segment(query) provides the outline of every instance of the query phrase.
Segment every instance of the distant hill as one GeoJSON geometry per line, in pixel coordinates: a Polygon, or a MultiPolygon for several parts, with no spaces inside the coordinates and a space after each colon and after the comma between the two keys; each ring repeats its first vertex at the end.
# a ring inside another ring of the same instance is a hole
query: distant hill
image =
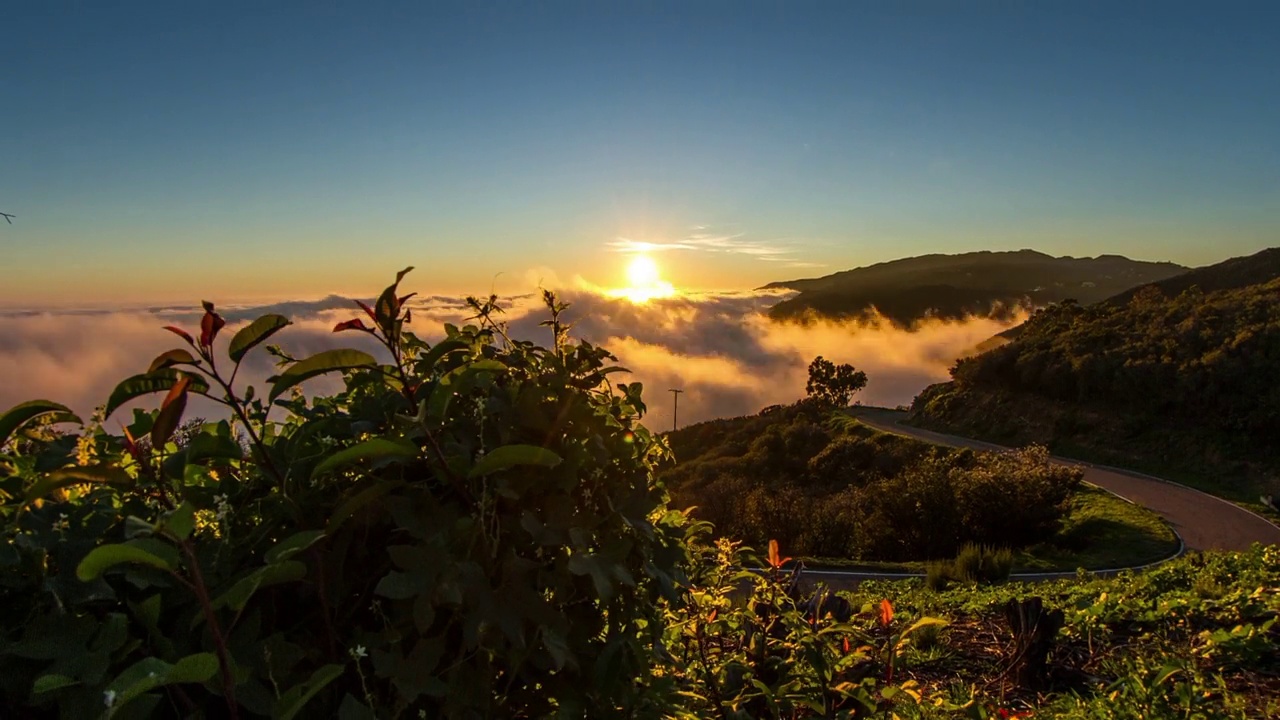
{"type": "Polygon", "coordinates": [[[769,283],[764,289],[797,289],[800,294],[773,307],[769,314],[775,319],[803,319],[811,317],[843,318],[868,316],[874,309],[903,327],[930,316],[952,319],[973,315],[1011,316],[1020,307],[1039,307],[1071,298],[1085,304],[1097,302],[1133,287],[1162,280],[1185,272],[1188,268],[1171,263],[1137,261],[1111,254],[1092,258],[1055,257],[1031,250],[1003,252],[984,251],[952,255],[936,254],[902,259],[849,270],[822,277],[769,283]]]}
{"type": "MultiPolygon", "coordinates": [[[[1193,287],[1197,287],[1203,292],[1209,292],[1240,288],[1267,282],[1280,277],[1280,247],[1266,249],[1252,255],[1229,259],[1220,263],[1192,270],[1161,280],[1149,283],[1167,297],[1174,297],[1193,287]]],[[[1109,304],[1124,305],[1147,285],[1143,285],[1126,290],[1107,300],[1109,304]]]]}
{"type": "Polygon", "coordinates": [[[1275,481],[1280,468],[1280,346],[1280,249],[1270,249],[1136,288],[1089,307],[1067,302],[1040,310],[1003,345],[957,363],[950,382],[928,387],[913,403],[913,420],[920,425],[1011,443],[1038,442],[1119,464],[1196,473],[1214,479],[1223,493],[1249,500],[1254,489],[1275,481]]]}

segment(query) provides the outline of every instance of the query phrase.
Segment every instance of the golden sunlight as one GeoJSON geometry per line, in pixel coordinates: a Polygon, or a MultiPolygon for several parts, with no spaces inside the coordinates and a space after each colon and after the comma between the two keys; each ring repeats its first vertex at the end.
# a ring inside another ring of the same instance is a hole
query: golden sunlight
{"type": "Polygon", "coordinates": [[[627,278],[629,287],[614,290],[610,294],[616,297],[624,297],[636,303],[643,303],[655,298],[669,297],[675,294],[675,289],[670,283],[663,280],[657,264],[650,256],[639,254],[632,259],[627,268],[627,278]]]}

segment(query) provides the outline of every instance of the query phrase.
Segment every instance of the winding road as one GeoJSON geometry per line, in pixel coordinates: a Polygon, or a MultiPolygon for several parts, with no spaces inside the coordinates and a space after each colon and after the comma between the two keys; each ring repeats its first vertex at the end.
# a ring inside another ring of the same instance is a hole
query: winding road
{"type": "MultiPolygon", "coordinates": [[[[1055,456],[1053,462],[1083,468],[1084,480],[1138,505],[1148,508],[1166,520],[1179,536],[1186,550],[1247,550],[1253,543],[1280,544],[1280,528],[1263,517],[1222,499],[1189,487],[1144,474],[1055,456]]],[[[941,445],[999,451],[1008,448],[990,443],[913,427],[901,423],[908,415],[902,411],[860,407],[849,410],[860,422],[880,431],[894,433],[941,445]]],[[[899,575],[831,570],[805,570],[806,574],[842,586],[855,585],[859,580],[904,577],[899,575]]],[[[1016,580],[1037,580],[1074,575],[1074,573],[1014,574],[1016,580]]],[[[1127,568],[1097,571],[1101,575],[1109,575],[1127,568]]]]}
{"type": "MultiPolygon", "coordinates": [[[[1163,517],[1181,537],[1188,550],[1247,550],[1253,543],[1280,544],[1280,528],[1260,516],[1224,500],[1192,488],[1140,473],[1068,459],[1055,457],[1054,462],[1084,468],[1084,480],[1154,512],[1163,517]]],[[[874,409],[860,409],[852,413],[859,421],[878,430],[900,434],[937,444],[988,450],[1002,450],[1007,448],[989,443],[907,426],[900,422],[906,417],[906,412],[874,409]]]]}

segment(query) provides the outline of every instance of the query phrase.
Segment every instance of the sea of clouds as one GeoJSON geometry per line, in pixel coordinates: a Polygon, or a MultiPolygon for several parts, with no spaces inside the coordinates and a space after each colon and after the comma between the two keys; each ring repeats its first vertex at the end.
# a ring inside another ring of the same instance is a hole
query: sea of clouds
{"type": "MultiPolygon", "coordinates": [[[[571,305],[565,316],[573,325],[571,335],[607,347],[644,387],[649,410],[645,423],[658,430],[672,425],[672,388],[680,388],[679,424],[754,413],[768,405],[793,402],[803,396],[809,361],[818,355],[865,370],[870,382],[858,399],[865,404],[891,406],[909,403],[924,386],[947,379],[950,365],[996,333],[1016,323],[975,316],[961,321],[926,320],[907,330],[886,321],[783,323],[772,322],[764,312],[787,293],[743,292],[684,294],[639,304],[595,290],[578,288],[558,292],[571,305]]],[[[0,409],[35,398],[58,401],[85,415],[104,402],[118,380],[144,371],[157,354],[183,344],[161,326],[175,324],[195,333],[202,310],[195,306],[112,311],[0,312],[0,409]]],[[[332,333],[335,323],[363,315],[351,299],[331,296],[320,300],[289,302],[253,307],[219,307],[228,324],[219,337],[223,347],[237,328],[261,314],[275,311],[294,322],[271,340],[298,358],[336,346],[374,350],[369,339],[358,333],[332,333]]],[[[431,342],[442,336],[444,322],[462,323],[471,313],[460,296],[414,297],[412,331],[431,342]]],[[[548,316],[537,294],[502,299],[510,335],[549,344],[550,330],[538,324],[548,316]]],[[[259,349],[248,356],[236,384],[261,383],[276,370],[275,359],[259,349]]],[[[310,391],[327,392],[335,388],[334,380],[316,379],[305,385],[310,391]]],[[[195,403],[187,414],[215,412],[195,403]]]]}

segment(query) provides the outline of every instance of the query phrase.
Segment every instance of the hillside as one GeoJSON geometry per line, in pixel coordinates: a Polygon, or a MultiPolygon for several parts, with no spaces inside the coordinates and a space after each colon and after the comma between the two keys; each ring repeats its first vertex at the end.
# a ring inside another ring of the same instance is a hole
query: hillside
{"type": "Polygon", "coordinates": [[[840,318],[865,316],[875,309],[898,325],[907,326],[929,315],[951,319],[972,315],[1010,315],[1018,307],[1038,307],[1070,298],[1087,305],[1137,286],[1167,279],[1188,270],[1174,263],[1137,261],[1111,254],[1092,258],[1054,257],[1032,250],[1007,252],[984,251],[952,255],[937,254],[901,259],[849,270],[818,278],[773,282],[764,288],[798,290],[800,294],[773,307],[769,314],[775,319],[800,319],[814,316],[840,318]]]}
{"type": "Polygon", "coordinates": [[[1171,278],[1089,307],[1069,302],[1038,311],[1010,343],[956,363],[951,381],[925,389],[912,405],[914,423],[1007,442],[1044,442],[1056,448],[1123,464],[1214,476],[1217,489],[1230,496],[1252,501],[1280,469],[1280,451],[1273,442],[1280,430],[1280,386],[1275,381],[1280,355],[1280,251],[1272,249],[1171,278]]]}
{"type": "Polygon", "coordinates": [[[1080,471],[1050,464],[1043,448],[1001,454],[945,448],[895,434],[877,431],[850,418],[818,412],[801,404],[770,409],[757,415],[700,423],[666,434],[677,463],[660,471],[659,478],[670,489],[673,508],[694,507],[693,516],[713,523],[719,536],[743,540],[757,548],[775,539],[793,555],[830,562],[914,562],[953,557],[968,543],[1013,548],[1018,567],[1067,570],[1143,563],[1169,555],[1174,537],[1157,517],[1101,492],[1080,486],[1080,471]]]}

